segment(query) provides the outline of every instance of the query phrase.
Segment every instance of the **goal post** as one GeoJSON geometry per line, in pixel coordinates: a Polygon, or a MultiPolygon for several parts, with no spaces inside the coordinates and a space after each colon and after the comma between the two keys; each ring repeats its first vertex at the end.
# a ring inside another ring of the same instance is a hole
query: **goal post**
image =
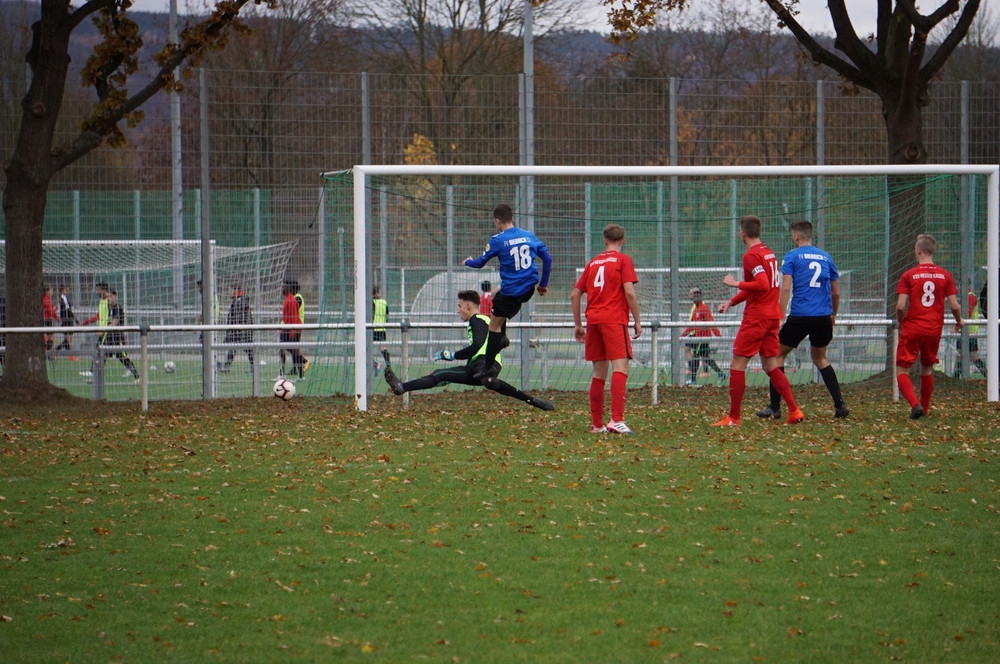
{"type": "MultiPolygon", "coordinates": [[[[986,211],[977,218],[985,217],[985,228],[975,231],[986,239],[985,261],[977,260],[979,267],[985,268],[988,297],[986,348],[988,372],[987,395],[989,401],[1000,401],[998,385],[1000,339],[997,332],[1000,261],[998,242],[1000,235],[1000,169],[997,165],[769,166],[672,167],[661,166],[606,167],[596,166],[381,166],[362,165],[352,168],[353,226],[353,264],[354,383],[356,408],[367,411],[370,388],[369,317],[370,281],[374,267],[369,261],[366,238],[371,237],[371,204],[376,197],[369,194],[380,181],[395,180],[410,183],[406,194],[413,212],[418,215],[431,188],[465,180],[478,183],[503,182],[492,195],[492,203],[511,202],[519,209],[519,225],[532,228],[536,218],[535,196],[539,182],[668,182],[668,233],[671,244],[677,241],[669,226],[678,220],[669,216],[677,210],[677,196],[684,197],[685,186],[675,196],[676,184],[731,179],[739,184],[751,181],[803,181],[811,177],[817,180],[813,188],[792,186],[812,192],[803,200],[798,199],[783,212],[772,204],[765,212],[752,206],[739,207],[739,214],[756,214],[771,223],[782,218],[782,214],[800,215],[821,223],[831,204],[831,190],[836,178],[868,178],[883,182],[883,192],[871,195],[886,198],[878,207],[885,219],[870,219],[872,227],[885,236],[872,235],[867,245],[882,247],[885,256],[880,275],[883,306],[893,277],[899,273],[899,266],[889,264],[889,237],[887,180],[893,178],[914,178],[919,182],[912,187],[922,187],[934,178],[975,178],[985,190],[986,211]]],[[[935,215],[945,217],[961,206],[952,202],[950,211],[944,195],[936,208],[926,207],[918,210],[932,228],[935,215]]],[[[654,263],[659,250],[659,237],[642,247],[654,263]]],[[[541,224],[535,233],[550,246],[557,239],[541,224]]],[[[570,242],[582,248],[590,234],[573,238],[559,237],[561,245],[570,242]]],[[[488,220],[487,207],[482,199],[475,212],[480,221],[488,220]]],[[[784,253],[771,243],[777,232],[765,225],[766,241],[779,253],[784,253]]],[[[716,266],[730,265],[728,251],[717,257],[716,266]]],[[[664,201],[650,194],[642,205],[662,205],[664,201]]],[[[481,247],[491,233],[488,226],[481,225],[481,247]]],[[[560,266],[567,269],[579,267],[592,256],[578,257],[572,259],[581,265],[560,266]]],[[[671,285],[670,298],[677,300],[679,286],[671,285]]],[[[563,224],[560,234],[580,233],[563,224]]],[[[323,175],[329,179],[345,174],[331,172],[323,175]]],[[[865,240],[859,231],[855,231],[854,241],[865,240]]],[[[555,261],[571,260],[554,252],[555,261]]],[[[869,195],[859,190],[857,201],[863,200],[869,195]]],[[[718,221],[719,212],[707,211],[708,215],[718,221]]],[[[455,259],[449,239],[447,254],[455,259]]],[[[694,207],[699,204],[696,194],[692,194],[694,207]]],[[[410,252],[420,251],[422,247],[412,246],[410,252]]],[[[626,252],[637,247],[626,243],[626,252]]],[[[628,215],[627,208],[615,212],[628,215]]],[[[729,247],[731,236],[723,238],[729,247]]],[[[844,208],[846,217],[852,208],[844,208]]],[[[870,215],[871,210],[857,214],[870,215]]],[[[686,206],[680,214],[688,214],[686,206]]],[[[924,205],[921,193],[919,205],[924,205]]]]}

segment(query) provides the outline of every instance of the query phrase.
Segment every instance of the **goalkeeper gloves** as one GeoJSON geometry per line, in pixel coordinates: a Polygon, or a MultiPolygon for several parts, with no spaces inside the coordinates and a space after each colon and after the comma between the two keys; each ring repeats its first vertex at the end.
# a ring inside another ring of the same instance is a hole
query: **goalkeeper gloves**
{"type": "Polygon", "coordinates": [[[435,360],[451,361],[455,360],[454,355],[451,351],[447,350],[442,350],[437,352],[434,356],[435,360]]]}

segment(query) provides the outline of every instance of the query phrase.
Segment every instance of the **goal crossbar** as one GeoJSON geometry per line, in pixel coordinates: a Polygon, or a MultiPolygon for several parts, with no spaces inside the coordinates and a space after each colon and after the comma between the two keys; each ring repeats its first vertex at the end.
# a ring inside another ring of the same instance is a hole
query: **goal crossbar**
{"type": "MultiPolygon", "coordinates": [[[[987,176],[987,294],[987,327],[988,401],[1000,401],[1000,381],[997,374],[1000,369],[1000,334],[998,330],[1000,249],[1000,165],[976,165],[932,164],[927,165],[747,166],[625,166],[613,167],[591,166],[484,166],[412,165],[357,165],[353,167],[353,228],[356,239],[365,237],[367,230],[365,195],[371,176],[460,176],[535,177],[609,177],[693,178],[712,177],[824,177],[974,175],[987,176]]],[[[365,242],[354,242],[355,401],[357,410],[366,411],[368,398],[367,381],[368,362],[366,336],[368,270],[365,242]]],[[[344,171],[326,171],[321,176],[331,178],[344,175],[344,171]]]]}

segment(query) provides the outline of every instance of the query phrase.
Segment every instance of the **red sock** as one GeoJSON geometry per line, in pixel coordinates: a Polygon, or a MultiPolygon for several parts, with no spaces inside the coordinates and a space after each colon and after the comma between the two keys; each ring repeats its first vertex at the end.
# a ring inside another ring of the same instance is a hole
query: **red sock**
{"type": "Polygon", "coordinates": [[[934,386],[934,380],[933,373],[929,375],[921,375],[920,380],[920,402],[926,414],[930,412],[930,404],[934,386]]]}
{"type": "Polygon", "coordinates": [[[611,419],[617,421],[623,421],[626,396],[626,392],[627,374],[617,371],[612,373],[610,391],[611,419]]]}
{"type": "Polygon", "coordinates": [[[917,405],[918,402],[911,379],[907,374],[904,373],[897,375],[897,383],[900,392],[904,399],[907,401],[911,408],[917,405]]]}
{"type": "Polygon", "coordinates": [[[589,393],[590,408],[592,419],[592,425],[596,427],[600,427],[604,426],[603,418],[604,408],[604,397],[605,381],[592,376],[589,393]]]}
{"type": "Polygon", "coordinates": [[[776,368],[767,374],[771,383],[786,403],[790,413],[794,412],[798,408],[793,396],[790,384],[785,373],[780,368],[776,368]]]}
{"type": "Polygon", "coordinates": [[[730,406],[729,417],[734,420],[741,420],[741,406],[746,387],[745,378],[745,371],[741,370],[730,370],[729,384],[730,406]]]}

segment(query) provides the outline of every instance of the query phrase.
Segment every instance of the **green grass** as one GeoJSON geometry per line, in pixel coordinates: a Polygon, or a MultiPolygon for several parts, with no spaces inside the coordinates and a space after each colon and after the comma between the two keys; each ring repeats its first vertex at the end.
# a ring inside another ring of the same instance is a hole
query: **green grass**
{"type": "Polygon", "coordinates": [[[707,426],[727,409],[724,388],[661,390],[661,406],[649,407],[649,392],[630,393],[627,420],[638,436],[590,436],[585,394],[553,393],[558,410],[547,414],[481,391],[413,396],[410,410],[388,395],[371,398],[369,413],[357,413],[347,400],[316,399],[154,403],[144,416],[134,404],[81,404],[26,408],[0,404],[0,614],[4,661],[246,662],[251,661],[475,662],[846,661],[995,662],[1000,651],[996,405],[985,403],[985,391],[939,380],[932,417],[910,423],[906,406],[887,400],[885,387],[857,386],[847,390],[852,418],[835,421],[824,388],[797,389],[808,420],[793,428],[749,414],[767,398],[761,387],[747,393],[743,428],[723,431],[707,426]]]}

